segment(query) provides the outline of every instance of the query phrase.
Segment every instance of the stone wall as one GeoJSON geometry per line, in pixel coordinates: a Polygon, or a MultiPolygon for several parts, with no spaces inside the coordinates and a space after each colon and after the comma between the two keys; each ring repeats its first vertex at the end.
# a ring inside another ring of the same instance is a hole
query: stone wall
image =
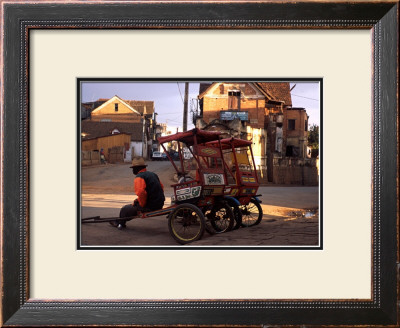
{"type": "Polygon", "coordinates": [[[109,154],[108,158],[108,162],[111,163],[115,164],[116,163],[124,163],[124,147],[120,146],[114,146],[116,147],[109,148],[108,151],[109,154]]]}
{"type": "Polygon", "coordinates": [[[100,155],[99,151],[88,151],[82,150],[81,153],[82,166],[95,165],[100,164],[100,155]]]}
{"type": "Polygon", "coordinates": [[[273,165],[273,184],[292,184],[310,186],[317,186],[319,183],[319,174],[316,163],[318,159],[298,159],[286,157],[281,158],[274,158],[273,165]]]}

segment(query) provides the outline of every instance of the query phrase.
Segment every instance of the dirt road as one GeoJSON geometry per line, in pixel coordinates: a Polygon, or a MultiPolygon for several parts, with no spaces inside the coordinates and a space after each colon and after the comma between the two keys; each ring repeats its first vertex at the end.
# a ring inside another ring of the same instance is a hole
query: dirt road
{"type": "MultiPolygon", "coordinates": [[[[205,233],[202,239],[192,244],[192,246],[215,245],[302,246],[316,246],[319,242],[318,187],[280,186],[261,186],[259,190],[264,215],[261,223],[253,227],[241,229],[218,235],[209,235],[205,233]],[[312,215],[307,211],[312,209],[312,215]]],[[[124,205],[132,202],[135,197],[133,191],[133,175],[129,164],[111,164],[95,167],[83,167],[82,172],[82,218],[99,215],[103,217],[118,216],[120,208],[124,205]]],[[[128,222],[126,230],[119,230],[114,228],[107,223],[83,224],[81,231],[81,244],[93,246],[105,245],[130,246],[140,245],[163,246],[178,246],[169,234],[166,216],[162,216],[149,219],[136,219],[128,222]]],[[[170,198],[173,192],[170,185],[175,183],[173,166],[168,162],[158,162],[148,161],[148,169],[158,174],[165,187],[166,206],[170,204],[170,198]]]]}

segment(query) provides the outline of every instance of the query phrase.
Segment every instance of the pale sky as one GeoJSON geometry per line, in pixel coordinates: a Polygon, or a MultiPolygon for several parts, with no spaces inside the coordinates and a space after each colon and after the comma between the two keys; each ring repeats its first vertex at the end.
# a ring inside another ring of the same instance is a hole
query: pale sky
{"type": "MultiPolygon", "coordinates": [[[[158,115],[157,122],[163,123],[167,123],[169,127],[179,127],[179,131],[182,131],[183,113],[183,103],[185,87],[185,82],[161,82],[157,83],[151,82],[142,82],[92,81],[81,83],[81,94],[82,102],[87,102],[94,101],[100,98],[110,98],[116,95],[125,100],[139,100],[154,101],[155,111],[158,115]]],[[[293,107],[304,107],[310,117],[309,123],[320,125],[320,114],[319,116],[320,97],[319,82],[296,82],[291,83],[291,88],[296,84],[292,92],[292,99],[293,107]]],[[[192,121],[190,112],[191,106],[191,99],[196,99],[199,93],[199,82],[189,82],[189,102],[188,129],[194,128],[192,121]]]]}
{"type": "Polygon", "coordinates": [[[312,82],[295,82],[290,84],[292,89],[291,94],[293,107],[301,107],[305,108],[309,117],[309,124],[311,125],[315,124],[320,126],[320,83],[312,82]]]}

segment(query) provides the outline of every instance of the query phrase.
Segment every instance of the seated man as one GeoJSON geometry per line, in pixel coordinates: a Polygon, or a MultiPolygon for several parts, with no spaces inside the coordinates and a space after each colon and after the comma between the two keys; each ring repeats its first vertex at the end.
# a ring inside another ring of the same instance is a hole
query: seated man
{"type": "MultiPolygon", "coordinates": [[[[134,182],[134,190],[137,196],[133,204],[128,204],[121,208],[119,217],[121,218],[135,216],[140,212],[147,212],[162,209],[165,200],[164,191],[163,193],[164,188],[158,177],[155,173],[146,170],[147,165],[146,165],[144,160],[142,157],[133,159],[131,167],[134,175],[136,175],[134,182]]],[[[120,228],[125,227],[125,220],[119,220],[110,222],[113,226],[117,226],[120,228]]]]}

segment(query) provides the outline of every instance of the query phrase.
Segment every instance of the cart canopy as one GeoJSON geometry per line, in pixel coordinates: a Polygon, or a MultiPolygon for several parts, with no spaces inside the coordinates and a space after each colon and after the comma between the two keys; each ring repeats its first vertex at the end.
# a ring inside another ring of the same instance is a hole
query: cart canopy
{"type": "Polygon", "coordinates": [[[196,128],[185,132],[179,132],[175,134],[157,138],[160,144],[172,141],[177,141],[185,143],[188,146],[192,146],[194,143],[194,138],[197,137],[197,143],[200,144],[212,141],[218,140],[221,133],[217,131],[204,131],[196,128]]]}
{"type": "MultiPolygon", "coordinates": [[[[243,147],[252,145],[252,141],[245,140],[236,138],[228,138],[224,139],[221,139],[221,143],[222,149],[230,149],[232,146],[233,144],[234,148],[236,148],[243,147]]],[[[216,147],[220,145],[219,144],[218,140],[215,141],[207,142],[207,145],[216,147]]]]}

